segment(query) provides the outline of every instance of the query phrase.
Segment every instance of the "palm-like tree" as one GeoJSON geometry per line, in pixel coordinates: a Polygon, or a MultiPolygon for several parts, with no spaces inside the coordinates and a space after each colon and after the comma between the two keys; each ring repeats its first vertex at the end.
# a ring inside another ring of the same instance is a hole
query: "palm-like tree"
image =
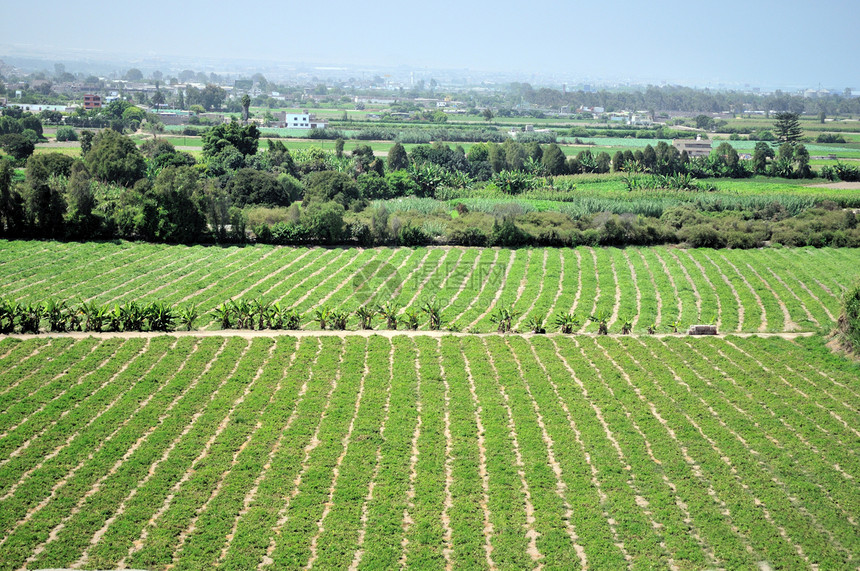
{"type": "Polygon", "coordinates": [[[241,99],[242,110],[242,114],[243,122],[247,122],[249,117],[249,109],[251,102],[251,100],[248,94],[244,94],[241,99]]]}

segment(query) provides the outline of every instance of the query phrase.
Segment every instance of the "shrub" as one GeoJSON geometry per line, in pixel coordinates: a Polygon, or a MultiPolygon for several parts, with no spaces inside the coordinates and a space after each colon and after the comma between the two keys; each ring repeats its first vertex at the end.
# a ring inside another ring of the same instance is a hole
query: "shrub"
{"type": "Polygon", "coordinates": [[[408,247],[415,246],[421,246],[429,243],[432,241],[429,235],[421,227],[415,227],[408,223],[399,230],[397,237],[397,241],[399,245],[408,247]]]}
{"type": "Polygon", "coordinates": [[[505,218],[501,224],[495,223],[492,231],[491,244],[495,246],[513,248],[519,247],[527,244],[529,240],[529,236],[524,232],[509,218],[505,218]]]}
{"type": "Polygon", "coordinates": [[[272,232],[270,227],[266,224],[260,224],[253,227],[253,231],[256,237],[256,242],[267,244],[272,243],[272,232]]]}
{"type": "Polygon", "coordinates": [[[312,232],[305,226],[299,223],[279,222],[270,227],[271,234],[270,243],[278,245],[294,245],[309,242],[313,236],[312,232]]]}
{"type": "Polygon", "coordinates": [[[61,142],[68,141],[77,141],[78,137],[77,133],[73,127],[67,126],[58,127],[56,134],[56,140],[61,142]]]}
{"type": "Polygon", "coordinates": [[[725,246],[725,237],[712,226],[708,224],[695,224],[695,225],[684,227],[678,233],[678,237],[685,242],[691,247],[696,248],[720,248],[725,246]]]}
{"type": "Polygon", "coordinates": [[[467,228],[462,230],[457,230],[451,233],[448,237],[449,243],[464,246],[483,247],[487,245],[488,241],[487,235],[478,228],[467,228]]]}

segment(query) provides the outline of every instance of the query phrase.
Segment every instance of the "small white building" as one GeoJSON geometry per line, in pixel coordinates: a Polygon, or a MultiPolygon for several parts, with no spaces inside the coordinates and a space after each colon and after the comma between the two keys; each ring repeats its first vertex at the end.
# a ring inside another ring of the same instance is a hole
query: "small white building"
{"type": "Polygon", "coordinates": [[[310,128],[310,114],[305,112],[300,114],[290,113],[285,113],[284,126],[287,128],[310,128]]]}
{"type": "Polygon", "coordinates": [[[23,104],[13,103],[8,105],[11,107],[18,107],[25,111],[33,113],[38,113],[42,111],[50,111],[67,112],[65,113],[73,112],[77,106],[56,105],[38,104],[23,104]]]}
{"type": "Polygon", "coordinates": [[[300,129],[325,129],[327,125],[326,121],[315,118],[313,115],[306,111],[299,113],[284,112],[281,124],[281,128],[300,129]]]}

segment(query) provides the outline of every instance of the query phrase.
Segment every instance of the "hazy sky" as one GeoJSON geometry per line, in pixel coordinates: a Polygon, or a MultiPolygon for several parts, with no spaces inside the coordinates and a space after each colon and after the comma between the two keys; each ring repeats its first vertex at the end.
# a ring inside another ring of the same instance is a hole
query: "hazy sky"
{"type": "Polygon", "coordinates": [[[63,50],[95,50],[102,54],[235,58],[340,65],[429,67],[522,72],[525,79],[533,72],[556,73],[585,79],[610,78],[705,85],[718,83],[791,86],[860,87],[860,2],[856,0],[783,1],[757,0],[581,1],[443,0],[417,2],[397,1],[320,0],[315,2],[233,2],[149,0],[143,3],[92,1],[85,5],[56,0],[3,3],[0,44],[40,46],[63,54],[63,50]]]}

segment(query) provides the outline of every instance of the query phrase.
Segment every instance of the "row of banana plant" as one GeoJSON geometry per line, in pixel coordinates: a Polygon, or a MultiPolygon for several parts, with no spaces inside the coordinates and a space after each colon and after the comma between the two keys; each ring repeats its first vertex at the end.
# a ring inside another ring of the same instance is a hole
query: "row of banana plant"
{"type": "MultiPolygon", "coordinates": [[[[384,320],[386,329],[395,330],[401,325],[409,330],[417,330],[420,325],[422,315],[426,315],[428,319],[428,329],[433,330],[440,330],[443,325],[440,302],[434,301],[426,301],[419,308],[413,307],[403,309],[393,300],[382,304],[361,306],[353,312],[322,306],[314,311],[314,319],[319,325],[320,329],[346,330],[349,318],[352,314],[358,319],[358,328],[364,330],[372,330],[374,326],[374,321],[377,316],[384,320]]],[[[449,329],[453,331],[458,330],[449,325],[449,329]]]]}
{"type": "MultiPolygon", "coordinates": [[[[0,298],[0,334],[19,333],[40,333],[44,321],[49,332],[66,332],[173,331],[178,325],[188,331],[192,330],[200,314],[196,304],[187,304],[177,307],[161,302],[143,304],[132,301],[124,304],[103,305],[83,301],[76,305],[53,299],[43,303],[23,304],[0,298]]],[[[383,319],[386,329],[395,330],[400,326],[408,330],[417,330],[421,323],[421,317],[426,315],[428,330],[440,330],[443,326],[441,303],[435,301],[426,301],[419,307],[403,308],[394,301],[376,305],[363,305],[353,311],[322,306],[314,311],[313,318],[322,330],[347,330],[351,316],[356,316],[358,329],[373,330],[376,317],[383,319]]],[[[300,330],[303,316],[294,308],[282,307],[279,302],[269,302],[261,299],[225,301],[212,312],[221,329],[245,329],[300,330]]],[[[521,313],[512,307],[500,307],[489,317],[499,333],[515,332],[514,323],[521,313]]],[[[559,312],[555,315],[553,323],[561,334],[572,334],[584,324],[585,320],[579,314],[559,312]]],[[[599,310],[585,319],[597,324],[597,335],[608,335],[611,315],[608,311],[599,310]]],[[[525,323],[527,330],[538,335],[547,333],[545,315],[532,315],[525,323]]],[[[621,334],[631,334],[634,319],[626,317],[619,320],[621,334]]],[[[676,321],[669,324],[669,328],[677,334],[680,323],[676,321]]],[[[656,323],[645,328],[650,335],[657,332],[656,323]]],[[[448,331],[460,331],[455,325],[447,324],[448,331]]]]}
{"type": "Polygon", "coordinates": [[[222,329],[250,329],[297,330],[301,328],[301,315],[296,309],[284,307],[278,302],[270,302],[260,299],[248,301],[240,299],[225,302],[216,308],[213,313],[216,321],[222,329]]]}
{"type": "Polygon", "coordinates": [[[82,301],[76,305],[71,305],[64,300],[52,299],[42,303],[20,303],[6,299],[0,299],[0,333],[7,334],[18,332],[28,334],[35,334],[41,332],[44,322],[46,331],[55,332],[65,332],[82,331],[88,332],[151,331],[173,331],[178,323],[190,331],[199,315],[196,305],[190,304],[176,308],[164,302],[140,303],[133,301],[122,304],[104,304],[82,301]]]}
{"type": "MultiPolygon", "coordinates": [[[[578,314],[560,312],[555,315],[553,323],[561,334],[572,334],[576,331],[587,321],[597,324],[597,335],[608,335],[611,313],[604,310],[599,310],[584,319],[578,314]]],[[[522,313],[512,308],[501,307],[497,309],[490,317],[491,322],[497,325],[497,333],[504,333],[515,332],[513,324],[522,313]]],[[[540,334],[547,334],[546,323],[546,315],[538,314],[529,317],[524,324],[531,333],[540,334]]],[[[626,335],[632,332],[634,322],[632,317],[619,318],[620,333],[626,335]]],[[[657,324],[649,324],[646,328],[648,334],[657,334],[657,324]]],[[[677,333],[680,324],[677,320],[668,325],[672,332],[677,333]]]]}

